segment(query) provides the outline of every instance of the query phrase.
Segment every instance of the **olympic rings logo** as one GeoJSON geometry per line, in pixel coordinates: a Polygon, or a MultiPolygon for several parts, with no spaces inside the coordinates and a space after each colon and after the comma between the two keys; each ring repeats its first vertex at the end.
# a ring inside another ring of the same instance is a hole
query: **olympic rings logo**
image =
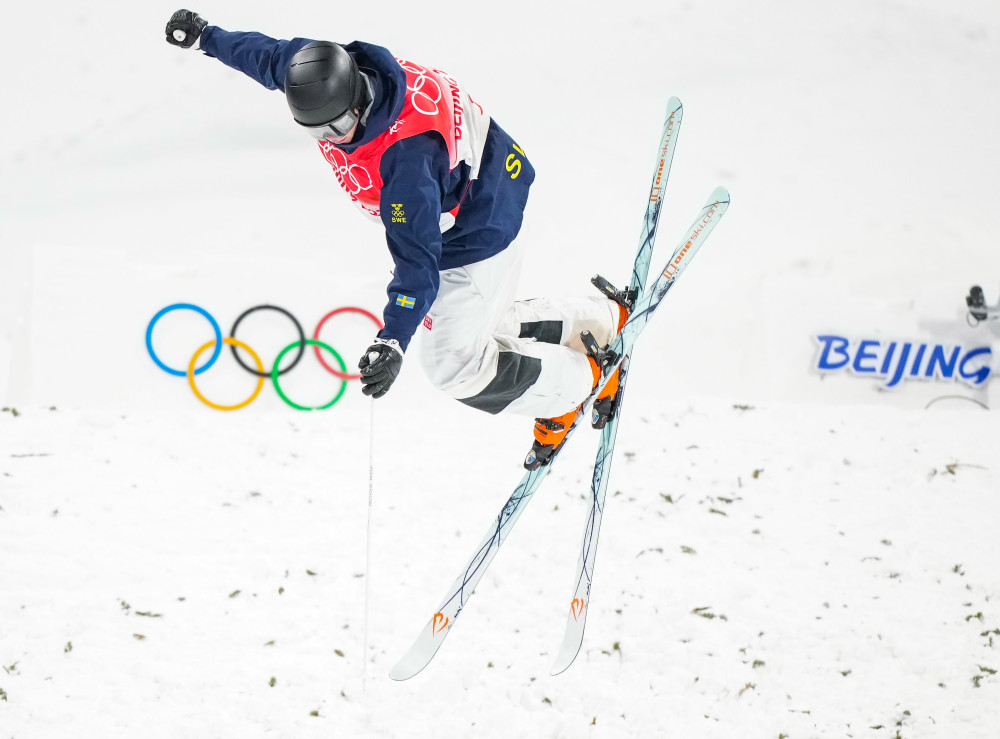
{"type": "Polygon", "coordinates": [[[384,326],[383,322],[369,311],[355,307],[343,307],[328,312],[315,327],[312,339],[307,339],[300,323],[290,312],[277,306],[264,304],[249,308],[237,317],[227,337],[223,338],[219,324],[211,314],[199,306],[187,303],[176,303],[159,310],[148,323],[145,336],[146,348],[154,362],[159,368],[174,376],[187,377],[188,383],[196,397],[206,405],[218,410],[233,411],[247,406],[257,398],[267,378],[269,377],[280,399],[296,410],[325,410],[340,400],[346,390],[348,381],[359,379],[361,374],[349,374],[342,357],[329,345],[319,340],[320,333],[327,321],[338,315],[349,313],[359,314],[372,320],[380,331],[384,326]],[[208,321],[214,333],[214,339],[197,348],[185,369],[173,368],[164,363],[155,352],[152,339],[155,326],[166,314],[177,310],[189,310],[198,313],[208,321]],[[313,346],[316,357],[323,368],[341,381],[341,386],[331,401],[319,406],[305,406],[292,401],[282,389],[279,379],[299,363],[307,345],[313,346]],[[279,351],[270,369],[266,370],[258,354],[249,346],[236,338],[236,331],[242,321],[252,313],[265,310],[275,311],[290,319],[299,337],[279,351]],[[212,367],[221,354],[223,344],[230,346],[233,357],[242,369],[259,378],[255,388],[247,399],[232,405],[221,405],[206,398],[197,386],[194,378],[212,367]],[[333,357],[340,369],[331,368],[322,355],[321,348],[333,357]],[[255,367],[248,366],[239,355],[237,348],[242,349],[253,361],[255,367]],[[208,349],[214,349],[206,362],[199,366],[197,361],[208,349]],[[292,360],[282,369],[281,362],[292,350],[297,350],[292,360]]]}
{"type": "Polygon", "coordinates": [[[333,169],[342,187],[350,194],[354,196],[365,190],[371,189],[373,185],[372,175],[360,164],[349,164],[345,153],[326,140],[319,142],[322,153],[333,169]]]}
{"type": "Polygon", "coordinates": [[[439,111],[438,103],[442,102],[443,92],[440,85],[434,77],[429,74],[427,69],[413,63],[397,59],[401,67],[406,71],[416,75],[413,86],[407,86],[407,90],[411,92],[411,103],[416,111],[429,116],[437,115],[439,111]],[[425,91],[425,86],[429,92],[425,91]]]}

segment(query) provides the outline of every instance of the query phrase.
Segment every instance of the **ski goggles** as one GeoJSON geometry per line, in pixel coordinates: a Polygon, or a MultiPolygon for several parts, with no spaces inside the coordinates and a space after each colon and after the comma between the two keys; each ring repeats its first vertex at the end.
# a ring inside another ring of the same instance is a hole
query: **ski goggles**
{"type": "Polygon", "coordinates": [[[345,142],[354,126],[359,122],[359,115],[353,110],[349,110],[333,120],[318,126],[304,126],[310,135],[317,140],[327,140],[333,143],[341,143],[345,142]]]}

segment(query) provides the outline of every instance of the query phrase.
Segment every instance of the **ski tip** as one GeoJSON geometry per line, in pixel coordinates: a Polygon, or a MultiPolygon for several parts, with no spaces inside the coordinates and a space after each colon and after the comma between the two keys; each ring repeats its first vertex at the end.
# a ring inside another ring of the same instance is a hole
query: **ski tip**
{"type": "Polygon", "coordinates": [[[418,636],[409,649],[389,672],[390,678],[396,681],[408,680],[423,670],[431,661],[442,644],[452,625],[457,614],[446,615],[437,611],[418,636]]]}
{"type": "Polygon", "coordinates": [[[395,681],[404,681],[412,678],[424,669],[430,661],[416,661],[407,655],[396,664],[389,672],[389,677],[395,681]]]}
{"type": "Polygon", "coordinates": [[[579,652],[582,642],[576,642],[574,649],[573,646],[567,647],[565,644],[550,669],[549,676],[556,676],[566,671],[574,662],[579,652]]]}
{"type": "Polygon", "coordinates": [[[389,677],[394,681],[401,682],[409,679],[417,673],[411,673],[400,671],[397,666],[392,669],[389,673],[389,677]]]}
{"type": "Polygon", "coordinates": [[[718,185],[712,192],[709,198],[709,202],[714,202],[723,203],[728,205],[730,202],[730,194],[727,188],[718,185]]]}
{"type": "Polygon", "coordinates": [[[683,105],[679,98],[675,96],[673,96],[668,100],[667,107],[668,114],[672,114],[682,110],[683,105]]]}

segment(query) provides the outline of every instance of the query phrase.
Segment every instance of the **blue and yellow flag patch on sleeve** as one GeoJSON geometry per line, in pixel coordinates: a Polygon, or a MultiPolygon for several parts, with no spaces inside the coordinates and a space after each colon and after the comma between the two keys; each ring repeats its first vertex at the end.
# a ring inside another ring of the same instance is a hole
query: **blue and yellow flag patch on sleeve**
{"type": "Polygon", "coordinates": [[[413,309],[415,305],[415,299],[402,294],[397,294],[396,305],[405,308],[409,309],[413,309]]]}

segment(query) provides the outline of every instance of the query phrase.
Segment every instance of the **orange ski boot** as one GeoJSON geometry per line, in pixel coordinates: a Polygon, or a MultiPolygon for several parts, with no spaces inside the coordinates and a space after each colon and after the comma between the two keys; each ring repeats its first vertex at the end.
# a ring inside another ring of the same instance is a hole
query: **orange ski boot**
{"type": "Polygon", "coordinates": [[[592,428],[600,430],[613,418],[618,405],[618,399],[619,377],[622,370],[619,366],[612,374],[594,402],[592,407],[591,420],[592,428]]]}
{"type": "MultiPolygon", "coordinates": [[[[603,429],[607,422],[613,418],[618,404],[618,392],[621,367],[614,370],[595,400],[592,407],[591,422],[592,427],[596,429],[603,429]]],[[[634,306],[637,295],[638,289],[618,290],[604,278],[598,275],[592,278],[592,283],[610,299],[617,303],[619,307],[619,319],[616,335],[621,332],[634,306]]],[[[604,359],[604,352],[595,345],[587,349],[593,361],[600,364],[604,359]]]]}
{"type": "MultiPolygon", "coordinates": [[[[581,411],[581,407],[555,418],[535,420],[533,445],[524,462],[524,468],[534,470],[549,463],[562,444],[581,411]]],[[[594,404],[592,427],[600,429],[613,417],[617,402],[620,367],[609,378],[594,404]]],[[[619,318],[616,333],[620,333],[628,319],[638,293],[638,289],[618,290],[605,279],[598,275],[590,281],[619,307],[619,318]]],[[[603,373],[603,368],[617,360],[613,352],[600,348],[590,331],[584,331],[581,335],[593,373],[593,387],[597,388],[603,373]]]]}
{"type": "MultiPolygon", "coordinates": [[[[582,410],[582,406],[555,418],[535,419],[534,432],[534,439],[532,447],[524,461],[524,467],[529,470],[535,470],[549,463],[564,441],[569,431],[576,422],[582,410]]],[[[593,376],[593,385],[595,388],[601,378],[601,370],[594,358],[588,355],[593,376]]]]}
{"type": "Polygon", "coordinates": [[[558,447],[562,444],[575,421],[580,409],[579,408],[552,419],[535,419],[533,444],[524,462],[524,467],[529,470],[535,470],[544,465],[548,464],[558,447]]]}

